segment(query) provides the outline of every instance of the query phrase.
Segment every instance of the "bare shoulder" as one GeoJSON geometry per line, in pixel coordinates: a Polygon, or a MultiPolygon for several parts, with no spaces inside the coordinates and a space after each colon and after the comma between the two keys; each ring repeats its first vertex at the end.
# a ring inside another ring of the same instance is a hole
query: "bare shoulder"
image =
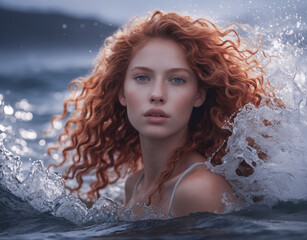
{"type": "Polygon", "coordinates": [[[171,214],[177,217],[187,215],[193,212],[223,212],[225,207],[222,201],[224,194],[232,194],[234,191],[226,180],[220,175],[213,173],[204,166],[199,166],[188,175],[184,177],[177,187],[172,204],[171,210],[171,214]]]}
{"type": "Polygon", "coordinates": [[[132,173],[131,173],[126,180],[125,185],[125,204],[127,204],[131,198],[132,197],[132,193],[137,180],[140,175],[142,171],[140,170],[137,171],[132,173]]]}

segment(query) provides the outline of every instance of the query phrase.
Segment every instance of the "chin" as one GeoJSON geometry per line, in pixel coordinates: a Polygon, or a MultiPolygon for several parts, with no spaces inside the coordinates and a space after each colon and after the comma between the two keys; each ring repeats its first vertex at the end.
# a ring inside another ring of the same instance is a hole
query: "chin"
{"type": "Polygon", "coordinates": [[[180,130],[178,131],[170,131],[170,129],[162,128],[155,128],[145,131],[139,131],[140,136],[142,136],[146,138],[155,139],[159,139],[161,140],[166,139],[172,137],[173,137],[176,135],[178,135],[179,138],[182,135],[180,130]]]}
{"type": "Polygon", "coordinates": [[[164,134],[154,133],[146,133],[142,134],[143,133],[139,134],[146,138],[153,139],[158,139],[156,140],[160,139],[163,140],[161,139],[165,139],[170,136],[170,135],[163,133],[164,134]]]}
{"type": "Polygon", "coordinates": [[[149,131],[139,131],[139,134],[146,138],[159,139],[163,139],[167,138],[172,135],[172,134],[167,131],[168,130],[162,129],[153,129],[149,131]]]}

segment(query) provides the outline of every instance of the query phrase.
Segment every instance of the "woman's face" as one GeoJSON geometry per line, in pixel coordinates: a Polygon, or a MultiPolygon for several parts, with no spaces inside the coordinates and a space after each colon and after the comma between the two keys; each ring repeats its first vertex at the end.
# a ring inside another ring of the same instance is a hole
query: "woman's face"
{"type": "Polygon", "coordinates": [[[150,40],[141,48],[137,51],[129,63],[125,78],[124,85],[119,97],[121,104],[127,107],[127,113],[130,122],[142,137],[156,138],[160,139],[187,133],[188,124],[192,111],[193,107],[199,107],[205,101],[205,91],[198,88],[198,82],[192,70],[187,63],[185,51],[175,42],[171,40],[157,38],[150,40]]]}

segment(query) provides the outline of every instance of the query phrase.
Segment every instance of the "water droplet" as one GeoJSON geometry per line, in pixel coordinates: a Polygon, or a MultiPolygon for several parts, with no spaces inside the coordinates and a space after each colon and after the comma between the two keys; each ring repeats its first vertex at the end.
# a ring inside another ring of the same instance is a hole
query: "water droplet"
{"type": "Polygon", "coordinates": [[[18,119],[25,121],[29,121],[33,119],[33,114],[30,112],[17,111],[15,114],[15,117],[18,119]]]}
{"type": "Polygon", "coordinates": [[[19,132],[22,138],[27,139],[33,140],[37,138],[37,133],[33,130],[29,129],[31,130],[26,130],[22,128],[21,129],[20,127],[19,132]]]}
{"type": "Polygon", "coordinates": [[[7,136],[5,133],[1,133],[0,136],[0,140],[6,139],[6,135],[7,136]]]}
{"type": "Polygon", "coordinates": [[[53,154],[52,157],[54,160],[58,160],[59,159],[59,155],[57,154],[53,154]]]}
{"type": "Polygon", "coordinates": [[[0,131],[5,132],[6,131],[6,127],[0,124],[0,131]]]}
{"type": "Polygon", "coordinates": [[[39,142],[40,147],[41,146],[45,146],[46,142],[44,139],[41,139],[39,142]]]}
{"type": "Polygon", "coordinates": [[[31,111],[33,110],[33,106],[30,104],[29,103],[27,100],[28,99],[22,99],[21,101],[16,103],[15,106],[16,108],[21,109],[25,111],[31,111]]]}
{"type": "Polygon", "coordinates": [[[59,121],[54,121],[54,128],[58,130],[62,128],[62,123],[59,121]]]}
{"type": "Polygon", "coordinates": [[[7,115],[12,115],[14,113],[14,109],[9,105],[5,105],[7,106],[4,106],[4,113],[7,115]]]}
{"type": "Polygon", "coordinates": [[[292,35],[293,33],[293,29],[291,29],[285,33],[287,34],[285,35],[292,35]]]}

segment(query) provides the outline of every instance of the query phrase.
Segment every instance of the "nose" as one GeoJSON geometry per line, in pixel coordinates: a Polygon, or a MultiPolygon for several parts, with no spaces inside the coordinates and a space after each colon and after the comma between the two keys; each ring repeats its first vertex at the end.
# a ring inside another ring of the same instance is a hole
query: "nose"
{"type": "Polygon", "coordinates": [[[153,83],[150,94],[150,102],[153,103],[157,103],[161,104],[166,102],[166,90],[163,81],[157,80],[153,83]]]}

